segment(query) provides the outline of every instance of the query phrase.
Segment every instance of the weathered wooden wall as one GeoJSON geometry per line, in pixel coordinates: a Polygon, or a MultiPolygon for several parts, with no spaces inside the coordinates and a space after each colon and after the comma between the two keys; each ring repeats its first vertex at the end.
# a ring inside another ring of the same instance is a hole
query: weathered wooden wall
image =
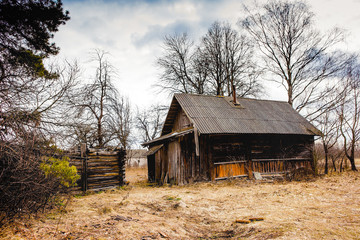
{"type": "MultiPolygon", "coordinates": [[[[149,163],[154,161],[155,168],[152,172],[155,172],[154,176],[149,174],[149,181],[153,181],[161,184],[165,183],[184,184],[191,182],[205,180],[211,180],[210,172],[209,170],[211,166],[209,162],[209,157],[208,155],[209,151],[200,152],[200,156],[196,156],[195,151],[194,134],[192,133],[168,142],[164,143],[163,147],[161,148],[153,155],[148,156],[149,163]]],[[[200,146],[207,147],[204,141],[200,139],[200,146]]]]}
{"type": "Polygon", "coordinates": [[[267,135],[253,134],[251,135],[221,135],[211,136],[209,144],[212,148],[213,158],[212,179],[221,179],[230,176],[252,176],[252,172],[259,172],[264,175],[281,174],[292,171],[299,168],[303,168],[312,169],[312,160],[313,136],[299,135],[267,135]]]}
{"type": "Polygon", "coordinates": [[[230,177],[243,177],[247,176],[252,177],[252,172],[259,172],[264,175],[281,174],[300,168],[312,169],[312,160],[313,136],[297,135],[258,135],[254,134],[248,135],[201,135],[199,139],[200,151],[199,156],[196,156],[195,151],[194,134],[192,133],[166,143],[159,151],[155,153],[155,177],[151,180],[160,183],[165,183],[184,184],[196,181],[201,181],[222,179],[230,177]]]}
{"type": "Polygon", "coordinates": [[[99,149],[88,149],[83,156],[78,155],[74,155],[70,156],[70,164],[76,166],[78,173],[81,177],[78,182],[77,186],[74,190],[80,190],[84,191],[91,190],[99,190],[124,185],[125,177],[125,158],[126,152],[123,150],[111,151],[106,151],[99,149]]]}
{"type": "Polygon", "coordinates": [[[186,114],[181,108],[177,115],[175,119],[172,131],[178,131],[187,128],[191,127],[192,125],[189,119],[186,115],[186,114]]]}

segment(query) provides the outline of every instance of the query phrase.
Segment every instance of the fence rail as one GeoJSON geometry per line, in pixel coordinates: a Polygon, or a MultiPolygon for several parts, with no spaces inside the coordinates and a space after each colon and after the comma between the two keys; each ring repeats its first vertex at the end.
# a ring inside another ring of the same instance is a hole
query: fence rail
{"type": "Polygon", "coordinates": [[[313,159],[309,158],[280,158],[278,159],[251,159],[251,161],[256,162],[260,162],[275,161],[310,161],[313,159]]]}

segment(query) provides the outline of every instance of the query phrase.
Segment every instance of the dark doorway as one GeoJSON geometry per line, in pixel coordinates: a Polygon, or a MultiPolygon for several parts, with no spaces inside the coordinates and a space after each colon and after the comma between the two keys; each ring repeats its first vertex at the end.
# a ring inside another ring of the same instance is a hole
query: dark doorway
{"type": "Polygon", "coordinates": [[[155,180],[155,154],[151,154],[153,155],[148,155],[147,158],[148,174],[148,181],[150,182],[154,182],[155,180]]]}

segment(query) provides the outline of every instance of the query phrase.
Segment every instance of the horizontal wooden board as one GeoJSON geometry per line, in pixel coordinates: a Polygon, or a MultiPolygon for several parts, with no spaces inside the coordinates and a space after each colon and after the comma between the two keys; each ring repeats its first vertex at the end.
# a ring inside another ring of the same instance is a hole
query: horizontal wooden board
{"type": "Polygon", "coordinates": [[[95,183],[104,182],[112,180],[120,180],[120,177],[118,176],[105,176],[107,177],[99,176],[101,177],[97,176],[99,177],[94,177],[88,178],[88,184],[95,183]]]}
{"type": "Polygon", "coordinates": [[[252,159],[253,162],[261,162],[276,161],[310,161],[313,159],[307,158],[282,158],[278,159],[252,159]]]}
{"type": "Polygon", "coordinates": [[[244,163],[232,163],[234,164],[215,165],[215,179],[224,178],[229,177],[246,175],[247,173],[247,171],[244,163]]]}
{"type": "Polygon", "coordinates": [[[91,171],[90,173],[90,170],[87,174],[88,178],[89,177],[97,175],[101,176],[114,175],[119,175],[119,171],[91,171]]]}
{"type": "Polygon", "coordinates": [[[90,164],[95,164],[93,165],[100,164],[104,164],[102,165],[110,164],[114,164],[118,165],[120,164],[116,161],[89,161],[87,162],[88,166],[90,164]]]}
{"type": "Polygon", "coordinates": [[[93,169],[100,168],[115,168],[119,169],[119,164],[115,163],[102,163],[97,162],[93,163],[88,163],[87,165],[89,169],[95,168],[93,169]]]}
{"type": "Polygon", "coordinates": [[[119,156],[115,155],[114,156],[104,155],[90,155],[86,157],[89,159],[97,158],[110,159],[119,159],[119,156]]]}
{"type": "Polygon", "coordinates": [[[245,163],[248,161],[244,160],[240,160],[242,161],[238,161],[224,162],[215,162],[214,165],[219,165],[232,164],[241,163],[245,163]]]}
{"type": "Polygon", "coordinates": [[[116,182],[112,183],[97,185],[88,185],[88,190],[96,190],[96,191],[109,189],[114,188],[120,186],[120,182],[118,182],[114,183],[116,182]]]}
{"type": "Polygon", "coordinates": [[[120,180],[116,179],[118,180],[114,179],[116,180],[103,181],[95,182],[90,182],[88,183],[88,187],[92,187],[97,188],[111,186],[119,186],[120,184],[120,180]]]}
{"type": "Polygon", "coordinates": [[[90,158],[86,161],[89,162],[119,162],[119,160],[114,158],[109,159],[101,158],[90,158]]]}
{"type": "Polygon", "coordinates": [[[94,156],[119,156],[118,153],[114,152],[108,152],[110,153],[104,152],[92,152],[88,153],[88,155],[89,157],[94,156]]]}

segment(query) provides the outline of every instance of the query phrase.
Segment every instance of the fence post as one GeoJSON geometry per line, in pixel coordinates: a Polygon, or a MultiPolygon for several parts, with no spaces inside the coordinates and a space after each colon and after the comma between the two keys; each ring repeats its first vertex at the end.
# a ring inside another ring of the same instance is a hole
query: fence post
{"type": "Polygon", "coordinates": [[[119,173],[119,185],[122,186],[125,184],[125,167],[126,151],[125,149],[121,148],[118,152],[118,157],[119,173]]]}
{"type": "Polygon", "coordinates": [[[82,187],[82,191],[86,192],[88,188],[87,179],[88,166],[87,159],[87,153],[86,155],[87,148],[86,143],[82,143],[80,148],[82,161],[82,174],[81,179],[82,187]]]}
{"type": "Polygon", "coordinates": [[[80,151],[81,157],[85,157],[86,153],[86,147],[87,149],[86,144],[87,143],[82,143],[80,147],[80,151]]]}

